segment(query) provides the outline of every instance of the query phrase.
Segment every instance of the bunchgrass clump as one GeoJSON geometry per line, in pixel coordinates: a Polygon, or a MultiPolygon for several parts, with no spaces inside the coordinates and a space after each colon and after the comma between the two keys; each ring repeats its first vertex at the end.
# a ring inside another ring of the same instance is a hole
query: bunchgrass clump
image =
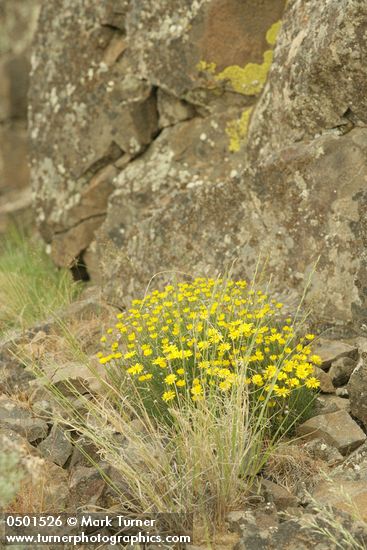
{"type": "Polygon", "coordinates": [[[65,269],[58,269],[46,253],[44,243],[39,239],[28,236],[21,230],[13,227],[0,239],[0,332],[13,328],[26,328],[43,319],[58,309],[71,302],[79,292],[79,286],[73,280],[69,271],[65,269]]]}
{"type": "MultiPolygon", "coordinates": [[[[312,334],[299,335],[299,324],[282,313],[282,305],[245,281],[199,278],[192,282],[174,283],[134,301],[128,311],[119,313],[101,337],[102,351],[87,364],[93,376],[97,378],[99,389],[88,393],[68,384],[68,397],[50,381],[49,387],[63,411],[58,420],[94,446],[102,462],[91,458],[113,490],[112,505],[118,505],[120,510],[138,514],[158,512],[187,512],[195,514],[195,520],[213,541],[215,531],[224,528],[226,515],[231,509],[242,509],[256,478],[283,437],[311,406],[318,384],[312,369],[321,360],[311,352],[312,334]],[[106,463],[114,472],[104,470],[106,463]]],[[[33,369],[45,379],[50,365],[38,360],[33,369]]],[[[73,335],[68,333],[66,341],[73,341],[73,335]]]]}

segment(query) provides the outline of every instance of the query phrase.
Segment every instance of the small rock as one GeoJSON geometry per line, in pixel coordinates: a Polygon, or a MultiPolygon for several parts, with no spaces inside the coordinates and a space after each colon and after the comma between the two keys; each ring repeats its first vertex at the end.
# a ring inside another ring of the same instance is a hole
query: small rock
{"type": "Polygon", "coordinates": [[[100,459],[100,455],[98,454],[98,450],[90,441],[80,438],[75,441],[71,458],[69,466],[70,469],[74,469],[81,466],[90,466],[91,462],[88,458],[89,456],[92,461],[98,462],[100,459]]]}
{"type": "Polygon", "coordinates": [[[297,432],[300,436],[304,436],[308,439],[322,438],[327,443],[335,447],[342,455],[346,455],[361,445],[366,440],[366,436],[358,425],[346,411],[338,411],[337,412],[313,417],[302,424],[297,428],[297,432]]]}
{"type": "Polygon", "coordinates": [[[60,466],[64,466],[71,454],[73,449],[72,445],[65,435],[63,430],[56,425],[54,425],[48,437],[39,444],[38,448],[41,453],[45,458],[49,459],[56,464],[60,466]]]}
{"type": "Polygon", "coordinates": [[[1,358],[0,359],[0,392],[5,393],[12,393],[16,391],[26,391],[30,383],[34,378],[33,374],[26,370],[24,366],[16,362],[9,364],[8,361],[2,365],[1,358]]]}
{"type": "Polygon", "coordinates": [[[349,457],[345,460],[344,465],[346,467],[350,467],[355,468],[356,464],[358,466],[364,465],[362,464],[367,464],[367,440],[364,444],[359,447],[349,455],[349,457]]]}
{"type": "Polygon", "coordinates": [[[338,398],[348,399],[349,397],[349,392],[347,387],[345,385],[344,387],[340,387],[336,389],[336,396],[340,397],[338,398]]]}
{"type": "Polygon", "coordinates": [[[330,481],[324,481],[318,484],[313,496],[318,502],[332,506],[340,510],[351,514],[355,516],[357,512],[363,521],[367,522],[367,481],[356,481],[344,480],[338,477],[330,481]]]}
{"type": "Polygon", "coordinates": [[[45,366],[45,374],[48,380],[66,397],[78,397],[80,393],[82,395],[87,394],[94,389],[99,389],[100,387],[97,378],[85,364],[74,362],[69,362],[61,365],[53,365],[47,368],[45,366]]]}
{"type": "Polygon", "coordinates": [[[306,527],[302,524],[302,518],[292,518],[279,524],[278,528],[273,531],[255,531],[251,530],[243,532],[241,540],[234,546],[233,550],[307,550],[313,548],[320,550],[334,550],[334,546],[330,546],[330,540],[325,534],[317,532],[312,528],[306,527]]]}
{"type": "Polygon", "coordinates": [[[2,396],[0,399],[0,427],[4,427],[13,430],[23,436],[30,442],[45,438],[48,433],[48,426],[46,422],[38,418],[33,416],[31,411],[22,406],[15,401],[2,396]]]}
{"type": "MultiPolygon", "coordinates": [[[[45,504],[48,510],[64,510],[65,508],[68,497],[68,472],[54,463],[45,460],[44,475],[44,482],[45,504]]],[[[42,484],[40,484],[40,490],[42,490],[42,484]]]]}
{"type": "Polygon", "coordinates": [[[44,399],[34,402],[32,405],[32,411],[36,414],[40,416],[44,415],[49,416],[52,412],[52,407],[49,401],[44,399]]]}
{"type": "Polygon", "coordinates": [[[354,346],[338,341],[321,338],[314,342],[316,343],[313,346],[313,352],[321,357],[322,361],[321,369],[328,369],[334,361],[342,357],[349,357],[357,361],[358,355],[358,349],[354,346]]]}
{"type": "Polygon", "coordinates": [[[333,362],[330,368],[329,372],[332,382],[335,387],[339,387],[343,386],[348,383],[349,379],[357,364],[355,360],[354,360],[349,357],[342,357],[333,362]]]}
{"type": "Polygon", "coordinates": [[[349,400],[338,396],[329,394],[330,395],[318,395],[315,401],[315,417],[319,414],[326,414],[338,411],[339,410],[344,410],[349,413],[350,407],[349,400]]]}
{"type": "Polygon", "coordinates": [[[239,510],[237,511],[233,511],[229,512],[226,518],[226,523],[228,527],[229,531],[234,532],[241,534],[245,527],[249,525],[256,525],[255,517],[252,511],[239,510]]]}
{"type": "Polygon", "coordinates": [[[274,503],[278,511],[283,510],[289,507],[296,506],[297,502],[297,498],[293,495],[285,488],[269,480],[265,479],[260,483],[265,490],[265,492],[268,496],[270,501],[274,502],[274,503]]]}
{"type": "Polygon", "coordinates": [[[96,504],[102,496],[106,487],[106,483],[101,476],[98,470],[93,467],[79,466],[72,471],[69,483],[69,488],[70,492],[69,497],[69,504],[74,508],[83,505],[89,505],[96,504]]]}
{"type": "Polygon", "coordinates": [[[327,462],[329,466],[337,465],[343,462],[344,458],[338,450],[334,447],[328,444],[322,439],[317,438],[310,441],[305,444],[305,449],[315,458],[327,462]]]}
{"type": "Polygon", "coordinates": [[[335,388],[333,385],[332,380],[329,374],[330,373],[325,372],[321,369],[317,367],[314,367],[314,372],[316,377],[320,382],[320,389],[322,393],[325,393],[330,394],[335,393],[335,388]]]}

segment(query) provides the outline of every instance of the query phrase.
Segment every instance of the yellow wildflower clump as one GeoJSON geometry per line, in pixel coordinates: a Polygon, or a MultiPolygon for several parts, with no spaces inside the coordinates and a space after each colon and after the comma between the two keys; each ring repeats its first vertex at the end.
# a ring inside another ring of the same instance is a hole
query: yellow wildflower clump
{"type": "Polygon", "coordinates": [[[140,300],[134,300],[132,309],[118,314],[118,323],[99,339],[104,351],[98,353],[99,362],[126,384],[132,384],[153,412],[189,401],[209,400],[213,394],[225,398],[237,384],[245,384],[251,401],[282,413],[291,404],[295,404],[300,394],[312,397],[313,391],[320,385],[314,374],[314,365],[320,364],[320,358],[311,352],[312,334],[299,339],[290,318],[285,321],[282,315],[282,305],[260,290],[255,290],[243,280],[236,281],[225,279],[197,278],[193,281],[167,285],[162,291],[155,290],[140,300]]]}

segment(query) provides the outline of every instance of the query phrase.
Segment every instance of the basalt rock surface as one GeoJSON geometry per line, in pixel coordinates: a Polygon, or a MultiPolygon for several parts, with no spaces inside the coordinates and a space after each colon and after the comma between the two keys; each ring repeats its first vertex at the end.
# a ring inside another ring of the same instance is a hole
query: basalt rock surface
{"type": "MultiPolygon", "coordinates": [[[[282,1],[245,2],[205,0],[171,2],[167,0],[130,2],[123,0],[106,2],[61,0],[43,4],[33,57],[31,105],[32,176],[39,227],[58,265],[85,264],[89,276],[102,283],[108,300],[121,306],[133,295],[141,294],[153,275],[174,270],[188,274],[216,275],[232,265],[233,276],[251,277],[261,254],[274,278],[275,286],[301,294],[308,280],[312,279],[306,303],[313,306],[317,320],[323,327],[338,322],[360,332],[366,331],[366,194],[365,187],[367,142],[365,89],[367,73],[362,61],[366,52],[367,6],[362,0],[290,1],[285,8],[282,1]],[[267,83],[259,100],[198,70],[198,62],[216,63],[216,72],[231,66],[234,73],[250,63],[261,63],[269,27],[281,17],[283,21],[267,83]],[[238,153],[229,153],[226,129],[249,108],[253,107],[247,139],[238,153]]],[[[162,276],[152,279],[156,286],[162,276]]]]}

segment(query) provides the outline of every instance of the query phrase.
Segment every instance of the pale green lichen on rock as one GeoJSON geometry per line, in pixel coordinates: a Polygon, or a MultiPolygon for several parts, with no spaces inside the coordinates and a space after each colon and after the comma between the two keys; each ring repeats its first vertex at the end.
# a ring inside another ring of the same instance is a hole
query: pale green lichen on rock
{"type": "Polygon", "coordinates": [[[216,81],[229,81],[234,91],[241,94],[250,96],[257,95],[260,93],[264,85],[272,62],[273,54],[272,50],[266,50],[263,55],[263,63],[259,64],[253,63],[249,63],[243,68],[236,65],[230,66],[224,69],[222,72],[215,76],[216,81]]]}
{"type": "MultiPolygon", "coordinates": [[[[233,90],[237,93],[248,96],[256,96],[261,92],[266,82],[268,74],[273,58],[273,49],[268,49],[263,54],[263,61],[261,64],[255,63],[249,63],[243,67],[236,65],[229,66],[215,76],[216,64],[212,62],[200,61],[197,65],[197,70],[206,73],[212,77],[218,82],[228,82],[233,90]]],[[[226,132],[230,138],[229,151],[234,152],[239,150],[242,142],[245,140],[252,108],[244,110],[240,119],[231,121],[227,125],[226,132]]],[[[274,47],[279,32],[281,27],[281,19],[270,27],[266,34],[266,40],[270,47],[274,47]]]]}
{"type": "Polygon", "coordinates": [[[282,22],[283,21],[279,20],[271,26],[268,30],[266,34],[266,39],[269,45],[274,46],[275,46],[278,35],[281,27],[282,22]]]}
{"type": "MultiPolygon", "coordinates": [[[[265,84],[267,77],[273,58],[273,52],[271,48],[263,53],[263,62],[260,64],[254,63],[250,63],[242,67],[235,65],[227,67],[221,72],[215,76],[215,80],[220,81],[228,81],[235,92],[245,95],[258,95],[261,91],[265,84]]],[[[266,34],[266,40],[270,46],[274,46],[281,26],[281,20],[272,25],[266,34]]],[[[206,64],[210,66],[214,64],[206,64]]]]}
{"type": "Polygon", "coordinates": [[[248,108],[249,109],[244,110],[241,116],[238,120],[234,120],[228,123],[226,128],[226,132],[230,139],[229,148],[229,152],[236,152],[240,150],[241,144],[246,140],[247,133],[250,117],[252,111],[252,107],[248,108]]]}

